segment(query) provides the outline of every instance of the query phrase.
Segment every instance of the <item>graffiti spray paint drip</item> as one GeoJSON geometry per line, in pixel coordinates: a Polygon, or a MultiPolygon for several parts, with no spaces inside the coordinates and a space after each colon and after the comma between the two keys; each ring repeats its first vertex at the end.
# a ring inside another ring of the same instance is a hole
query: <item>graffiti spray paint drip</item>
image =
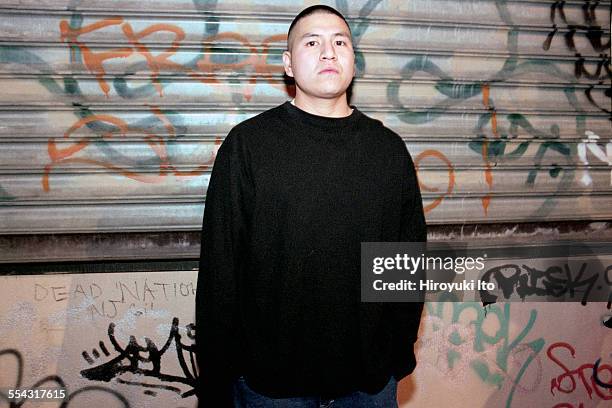
{"type": "MultiPolygon", "coordinates": [[[[497,116],[496,111],[490,99],[489,94],[490,91],[489,84],[484,84],[482,87],[482,97],[485,108],[491,111],[491,126],[493,135],[498,139],[497,128],[497,116]]],[[[489,190],[491,190],[493,185],[492,169],[488,157],[488,140],[485,138],[482,145],[482,157],[485,164],[485,181],[488,186],[489,190]]],[[[486,217],[491,199],[490,192],[481,199],[484,212],[486,217]]]]}

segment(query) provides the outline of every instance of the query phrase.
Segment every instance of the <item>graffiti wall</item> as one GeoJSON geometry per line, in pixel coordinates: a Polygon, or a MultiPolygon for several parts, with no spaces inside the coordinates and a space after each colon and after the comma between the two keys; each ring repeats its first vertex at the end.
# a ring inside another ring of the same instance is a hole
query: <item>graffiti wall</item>
{"type": "MultiPolygon", "coordinates": [[[[67,390],[67,406],[145,407],[150,406],[195,407],[193,362],[195,270],[153,272],[97,271],[85,274],[30,265],[17,275],[2,262],[195,258],[199,252],[198,243],[206,191],[217,150],[233,125],[293,97],[294,85],[284,76],[280,60],[292,16],[316,1],[242,0],[3,0],[0,11],[0,387],[59,385],[67,390]]],[[[351,103],[402,135],[417,167],[431,239],[449,240],[456,236],[445,228],[490,231],[489,239],[510,238],[527,223],[539,225],[544,242],[564,225],[583,223],[582,240],[612,236],[612,93],[610,1],[466,0],[325,0],[348,17],[354,38],[358,73],[352,89],[351,103]]],[[[428,302],[421,327],[417,371],[400,385],[401,408],[426,406],[587,408],[608,406],[612,397],[612,317],[609,303],[499,303],[484,307],[475,303],[428,302]]],[[[0,407],[23,405],[7,402],[0,388],[0,407]]]]}
{"type": "MultiPolygon", "coordinates": [[[[100,406],[123,407],[195,407],[198,401],[193,394],[198,371],[194,364],[193,345],[196,334],[193,305],[195,293],[196,271],[174,272],[13,276],[0,277],[3,295],[0,299],[0,383],[4,388],[64,387],[70,407],[100,406]]],[[[610,311],[604,303],[500,303],[484,307],[478,302],[447,302],[449,294],[439,294],[439,302],[427,302],[417,345],[417,371],[400,383],[398,397],[401,408],[429,406],[434,407],[605,407],[612,401],[612,336],[610,311]]],[[[0,407],[19,407],[19,401],[10,406],[0,391],[0,407]]]]}
{"type": "MultiPolygon", "coordinates": [[[[290,18],[312,2],[186,0],[122,1],[4,1],[0,7],[0,144],[0,201],[0,226],[4,233],[39,233],[196,230],[200,227],[204,196],[216,150],[231,126],[292,97],[294,87],[284,79],[280,59],[290,18]]],[[[354,83],[351,102],[368,114],[382,120],[404,138],[417,163],[429,224],[579,220],[609,220],[612,185],[610,30],[610,2],[598,1],[384,1],[348,1],[328,2],[350,17],[357,54],[358,75],[354,83]]]]}

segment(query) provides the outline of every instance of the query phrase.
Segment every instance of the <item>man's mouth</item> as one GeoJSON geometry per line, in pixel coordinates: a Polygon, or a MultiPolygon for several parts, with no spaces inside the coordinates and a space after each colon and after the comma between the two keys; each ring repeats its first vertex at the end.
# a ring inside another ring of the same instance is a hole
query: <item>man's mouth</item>
{"type": "Polygon", "coordinates": [[[333,73],[338,74],[338,71],[335,69],[331,68],[327,68],[320,71],[319,74],[324,74],[333,73]]]}

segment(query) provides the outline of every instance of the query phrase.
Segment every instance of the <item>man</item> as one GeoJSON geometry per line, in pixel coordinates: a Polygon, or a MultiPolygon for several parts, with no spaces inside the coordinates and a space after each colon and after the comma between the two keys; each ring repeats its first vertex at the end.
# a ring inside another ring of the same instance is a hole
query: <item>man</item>
{"type": "Polygon", "coordinates": [[[341,13],[327,6],[311,6],[297,15],[290,27],[283,59],[286,74],[295,79],[296,98],[235,126],[220,147],[208,188],[203,226],[201,259],[196,298],[196,314],[199,374],[198,394],[201,406],[210,407],[351,407],[396,407],[396,382],[412,372],[416,364],[413,349],[422,310],[422,303],[360,303],[360,242],[426,241],[426,227],[414,166],[401,137],[348,104],[346,92],[354,76],[355,68],[350,28],[341,13]]]}

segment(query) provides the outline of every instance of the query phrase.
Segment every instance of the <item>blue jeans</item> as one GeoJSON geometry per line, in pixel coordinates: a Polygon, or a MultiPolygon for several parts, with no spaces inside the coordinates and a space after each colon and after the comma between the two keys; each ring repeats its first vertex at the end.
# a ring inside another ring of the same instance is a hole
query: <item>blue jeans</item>
{"type": "Polygon", "coordinates": [[[244,377],[240,377],[234,384],[234,404],[235,408],[397,408],[397,382],[392,375],[390,380],[383,390],[377,394],[372,395],[364,392],[355,392],[342,397],[331,399],[326,399],[315,397],[270,398],[257,393],[247,385],[244,377]]]}

